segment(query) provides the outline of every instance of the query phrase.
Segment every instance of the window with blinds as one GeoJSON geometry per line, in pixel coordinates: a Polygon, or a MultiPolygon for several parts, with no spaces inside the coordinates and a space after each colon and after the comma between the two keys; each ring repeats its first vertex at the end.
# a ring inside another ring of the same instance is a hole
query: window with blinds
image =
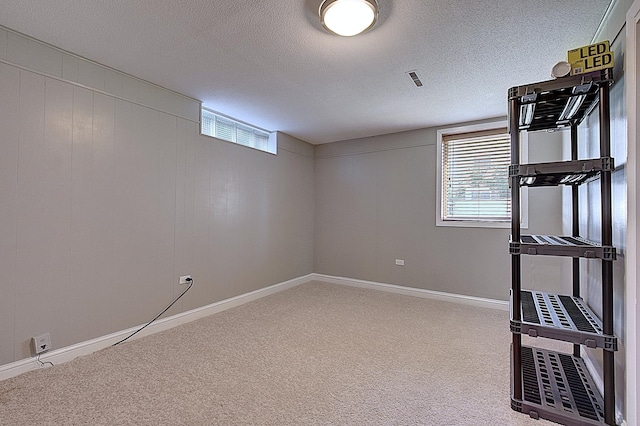
{"type": "Polygon", "coordinates": [[[201,133],[210,136],[227,141],[275,154],[277,153],[276,138],[271,136],[269,132],[263,130],[232,119],[203,108],[201,118],[201,133]]]}
{"type": "Polygon", "coordinates": [[[459,131],[448,133],[444,131],[439,132],[439,178],[440,224],[444,222],[509,222],[511,215],[511,203],[508,173],[510,162],[510,138],[505,126],[471,131],[461,129],[449,129],[459,131]]]}

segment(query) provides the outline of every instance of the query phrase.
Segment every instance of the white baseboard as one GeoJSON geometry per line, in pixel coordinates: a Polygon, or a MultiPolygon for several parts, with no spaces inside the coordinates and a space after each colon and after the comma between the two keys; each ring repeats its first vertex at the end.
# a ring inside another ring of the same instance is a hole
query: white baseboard
{"type": "Polygon", "coordinates": [[[509,311],[509,302],[492,299],[469,296],[443,292],[402,286],[349,278],[339,277],[314,273],[310,275],[315,280],[355,287],[375,290],[416,297],[438,300],[448,302],[509,311]]]}
{"type": "MultiPolygon", "coordinates": [[[[133,340],[172,328],[258,299],[314,280],[349,286],[382,291],[416,297],[502,310],[509,310],[509,302],[408,287],[341,277],[313,273],[280,283],[208,305],[158,320],[147,327],[131,338],[133,340]]],[[[139,329],[141,325],[58,349],[41,354],[40,361],[44,363],[50,362],[56,364],[67,362],[78,357],[87,355],[110,346],[139,329]]],[[[36,357],[32,357],[0,366],[0,381],[4,380],[35,369],[41,368],[41,364],[37,362],[36,357]]]]}
{"type": "MultiPolygon", "coordinates": [[[[581,346],[580,351],[580,355],[592,379],[600,394],[600,395],[604,395],[604,384],[603,379],[599,370],[596,366],[594,360],[585,348],[581,346]]],[[[620,408],[620,399],[616,397],[615,416],[616,424],[620,425],[622,426],[626,424],[622,412],[620,408]]]]}
{"type": "MultiPolygon", "coordinates": [[[[157,320],[131,338],[133,340],[175,327],[261,298],[302,284],[311,281],[313,273],[234,297],[165,318],[157,320]]],[[[110,346],[139,329],[142,325],[134,327],[58,349],[41,354],[40,361],[44,363],[50,362],[56,364],[67,362],[78,357],[87,355],[110,346]]],[[[0,381],[4,380],[35,369],[41,368],[41,364],[37,362],[36,356],[0,366],[0,381]]]]}

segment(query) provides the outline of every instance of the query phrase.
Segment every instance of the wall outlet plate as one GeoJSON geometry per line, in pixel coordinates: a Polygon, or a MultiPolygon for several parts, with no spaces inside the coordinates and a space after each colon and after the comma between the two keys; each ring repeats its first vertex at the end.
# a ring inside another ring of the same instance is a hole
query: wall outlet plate
{"type": "Polygon", "coordinates": [[[190,275],[179,276],[179,284],[182,285],[189,284],[192,280],[192,276],[190,275]]]}
{"type": "Polygon", "coordinates": [[[404,266],[405,262],[403,259],[396,259],[395,262],[396,265],[399,266],[404,266]]]}
{"type": "Polygon", "coordinates": [[[37,355],[47,351],[51,348],[51,339],[49,333],[45,333],[38,336],[33,337],[31,342],[32,346],[33,353],[37,355]]]}

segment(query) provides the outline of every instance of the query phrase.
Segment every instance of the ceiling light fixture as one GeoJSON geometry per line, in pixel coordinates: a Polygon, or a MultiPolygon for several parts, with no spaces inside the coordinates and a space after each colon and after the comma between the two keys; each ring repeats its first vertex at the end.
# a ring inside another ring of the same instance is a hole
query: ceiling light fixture
{"type": "Polygon", "coordinates": [[[377,21],[378,13],[378,6],[376,0],[324,0],[320,6],[319,13],[322,24],[327,30],[338,35],[345,36],[351,36],[356,35],[368,30],[374,26],[377,21]]]}

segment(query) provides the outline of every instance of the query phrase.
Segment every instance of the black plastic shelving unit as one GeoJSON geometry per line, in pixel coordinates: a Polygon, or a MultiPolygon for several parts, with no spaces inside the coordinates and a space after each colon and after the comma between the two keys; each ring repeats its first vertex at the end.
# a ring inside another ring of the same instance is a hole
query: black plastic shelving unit
{"type": "Polygon", "coordinates": [[[616,336],[608,336],[603,333],[602,324],[599,318],[584,302],[581,298],[567,295],[560,295],[535,291],[521,290],[521,321],[511,321],[511,331],[515,333],[526,334],[532,337],[544,337],[568,342],[578,345],[582,345],[592,348],[601,348],[606,350],[615,351],[619,348],[616,336]]]}
{"type": "Polygon", "coordinates": [[[534,418],[542,417],[555,422],[567,424],[592,425],[598,425],[605,424],[604,403],[582,360],[574,356],[541,349],[524,346],[521,349],[521,359],[523,382],[522,400],[512,400],[512,409],[530,414],[534,418]]]}
{"type": "Polygon", "coordinates": [[[509,244],[512,276],[511,299],[511,405],[514,410],[529,414],[532,418],[543,418],[568,425],[599,424],[615,425],[614,353],[619,347],[613,331],[613,263],[616,259],[616,249],[612,246],[611,174],[614,169],[614,159],[610,157],[610,119],[609,88],[612,82],[610,68],[596,72],[514,87],[509,90],[509,128],[511,139],[511,164],[509,171],[512,201],[511,238],[509,244]],[[572,234],[568,236],[546,235],[522,235],[520,227],[520,187],[545,187],[567,185],[572,188],[572,234]],[[521,259],[523,255],[565,256],[573,258],[573,279],[571,296],[521,289],[521,259]],[[559,129],[566,127],[571,129],[571,161],[520,164],[520,132],[559,129]],[[601,199],[601,237],[599,243],[580,237],[579,223],[578,186],[594,179],[600,179],[601,199]],[[598,259],[602,264],[602,319],[598,317],[580,297],[579,258],[598,259]],[[596,107],[599,114],[600,158],[578,159],[578,126],[596,107]],[[602,350],[604,395],[600,395],[580,355],[580,346],[602,350]],[[571,355],[522,345],[522,334],[572,343],[575,347],[571,355]]]}
{"type": "Polygon", "coordinates": [[[535,235],[521,235],[519,241],[510,240],[510,254],[546,255],[555,256],[578,257],[616,260],[616,252],[614,247],[600,245],[577,236],[535,235]]]}

